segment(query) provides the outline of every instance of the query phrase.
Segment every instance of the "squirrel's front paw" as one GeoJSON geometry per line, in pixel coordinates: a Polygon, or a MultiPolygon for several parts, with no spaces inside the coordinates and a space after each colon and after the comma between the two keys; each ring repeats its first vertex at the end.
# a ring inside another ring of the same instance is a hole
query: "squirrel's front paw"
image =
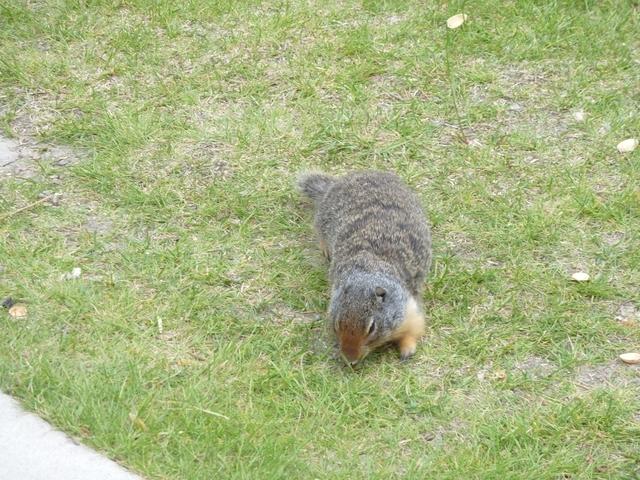
{"type": "Polygon", "coordinates": [[[398,341],[398,345],[400,350],[401,359],[402,361],[406,360],[415,354],[417,346],[417,341],[415,337],[411,336],[405,336],[398,341]]]}

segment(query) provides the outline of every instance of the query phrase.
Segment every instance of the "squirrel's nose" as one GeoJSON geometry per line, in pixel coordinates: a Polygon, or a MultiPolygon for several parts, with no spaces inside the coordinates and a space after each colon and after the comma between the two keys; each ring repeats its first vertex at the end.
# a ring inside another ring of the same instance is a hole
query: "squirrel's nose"
{"type": "Polygon", "coordinates": [[[342,352],[342,357],[346,364],[350,366],[354,366],[359,362],[360,358],[356,358],[351,356],[346,355],[343,353],[342,352]]]}
{"type": "Polygon", "coordinates": [[[361,343],[358,338],[346,336],[343,336],[340,340],[340,349],[341,355],[345,361],[348,365],[353,366],[357,364],[363,357],[363,351],[361,343]]]}

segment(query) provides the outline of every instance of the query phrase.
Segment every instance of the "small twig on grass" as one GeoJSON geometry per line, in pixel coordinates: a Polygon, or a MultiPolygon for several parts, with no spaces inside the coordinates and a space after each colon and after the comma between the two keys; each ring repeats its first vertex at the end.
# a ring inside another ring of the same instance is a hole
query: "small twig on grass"
{"type": "Polygon", "coordinates": [[[177,408],[190,410],[194,410],[199,411],[206,414],[222,418],[226,420],[230,420],[229,417],[220,413],[199,407],[186,404],[184,402],[169,400],[165,400],[164,403],[174,404],[178,406],[177,408]]]}
{"type": "Polygon", "coordinates": [[[53,198],[53,194],[42,198],[32,203],[11,212],[0,217],[0,223],[13,216],[24,211],[32,208],[53,198]]]}
{"type": "Polygon", "coordinates": [[[226,416],[217,412],[197,407],[190,407],[194,410],[195,410],[214,416],[222,418],[229,420],[229,417],[226,416]]]}

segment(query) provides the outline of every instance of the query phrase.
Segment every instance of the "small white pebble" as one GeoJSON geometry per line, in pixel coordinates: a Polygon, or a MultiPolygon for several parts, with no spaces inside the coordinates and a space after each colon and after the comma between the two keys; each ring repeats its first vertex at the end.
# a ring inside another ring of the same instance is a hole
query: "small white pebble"
{"type": "Polygon", "coordinates": [[[582,122],[585,121],[586,117],[587,116],[585,112],[581,110],[574,112],[573,115],[574,119],[578,122],[582,122]]]}
{"type": "Polygon", "coordinates": [[[640,364],[640,353],[634,352],[628,352],[630,353],[625,353],[620,355],[619,357],[624,363],[629,364],[640,364]]]}
{"type": "Polygon", "coordinates": [[[60,277],[61,280],[74,280],[80,278],[82,271],[80,267],[74,267],[71,272],[63,273],[60,277]]]}
{"type": "Polygon", "coordinates": [[[590,278],[589,274],[585,272],[577,272],[573,274],[572,273],[572,278],[574,281],[581,282],[585,282],[589,280],[590,278]]]}
{"type": "Polygon", "coordinates": [[[598,133],[602,135],[604,135],[611,131],[611,124],[608,122],[606,122],[602,124],[602,126],[598,129],[598,133]]]}
{"type": "Polygon", "coordinates": [[[466,20],[468,15],[464,14],[456,14],[448,19],[446,23],[448,28],[453,29],[460,27],[466,20]]]}
{"type": "Polygon", "coordinates": [[[638,145],[639,141],[635,138],[630,138],[620,142],[617,146],[617,148],[618,152],[623,153],[628,153],[634,151],[638,145]]]}

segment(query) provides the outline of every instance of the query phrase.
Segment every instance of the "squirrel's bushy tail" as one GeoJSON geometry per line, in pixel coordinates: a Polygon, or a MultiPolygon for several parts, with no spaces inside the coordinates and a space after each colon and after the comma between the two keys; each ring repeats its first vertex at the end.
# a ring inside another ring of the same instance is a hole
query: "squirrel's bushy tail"
{"type": "Polygon", "coordinates": [[[300,192],[315,202],[320,201],[331,186],[335,182],[335,178],[320,172],[304,172],[299,175],[297,181],[297,185],[300,192]]]}

